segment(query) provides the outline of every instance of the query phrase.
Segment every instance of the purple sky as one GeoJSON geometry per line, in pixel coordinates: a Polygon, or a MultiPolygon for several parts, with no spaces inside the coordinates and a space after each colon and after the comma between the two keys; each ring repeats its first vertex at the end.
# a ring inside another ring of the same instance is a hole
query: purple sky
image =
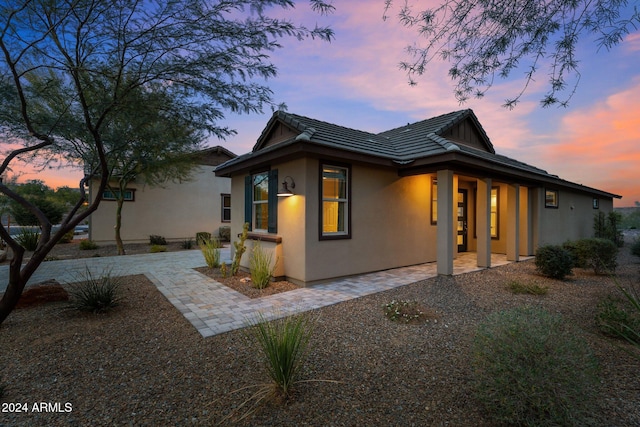
{"type": "MultiPolygon", "coordinates": [[[[547,89],[545,70],[537,76],[522,102],[512,111],[500,106],[520,91],[523,82],[517,70],[510,80],[498,81],[482,100],[473,99],[460,106],[453,95],[453,85],[447,74],[448,63],[433,63],[413,88],[407,84],[407,76],[397,66],[405,57],[405,47],[417,40],[415,32],[402,27],[395,19],[382,21],[384,1],[352,0],[336,3],[336,12],[328,17],[312,13],[306,1],[299,3],[295,11],[285,14],[295,22],[306,22],[308,26],[331,25],[337,38],[332,42],[284,40],[284,48],[272,54],[272,58],[279,71],[278,77],[269,82],[276,103],[285,102],[290,112],[365,131],[378,132],[464,108],[472,108],[486,131],[497,152],[544,169],[565,179],[624,196],[615,206],[631,206],[640,199],[640,32],[631,33],[612,51],[599,50],[593,40],[586,40],[578,46],[581,77],[580,85],[568,108],[541,108],[538,103],[547,89]]],[[[221,145],[238,155],[250,151],[272,113],[268,109],[264,114],[228,115],[225,123],[239,132],[225,141],[211,140],[209,145],[221,145]]],[[[63,175],[58,171],[46,181],[53,185],[77,185],[79,174],[63,175]]],[[[44,178],[28,175],[22,179],[44,178]]]]}

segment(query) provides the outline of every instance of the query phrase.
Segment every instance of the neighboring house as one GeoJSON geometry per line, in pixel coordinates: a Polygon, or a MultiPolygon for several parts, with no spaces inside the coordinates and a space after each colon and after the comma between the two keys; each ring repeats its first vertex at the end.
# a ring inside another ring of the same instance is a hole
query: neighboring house
{"type": "Polygon", "coordinates": [[[231,177],[233,200],[231,234],[233,238],[241,232],[243,223],[249,222],[251,230],[242,266],[247,267],[252,244],[260,239],[262,247],[273,252],[278,259],[276,274],[301,284],[310,284],[332,278],[436,261],[438,274],[453,274],[453,261],[459,252],[476,251],[478,266],[490,267],[492,253],[505,254],[510,261],[533,254],[538,246],[591,236],[594,213],[612,211],[614,194],[563,180],[540,169],[497,154],[472,110],[462,110],[376,134],[355,130],[281,111],[274,113],[251,152],[232,159],[216,168],[216,176],[231,177]],[[283,190],[292,190],[293,197],[277,197],[283,190]]]}
{"type": "MultiPolygon", "coordinates": [[[[217,235],[220,226],[231,224],[231,182],[230,178],[216,177],[213,172],[216,166],[235,157],[235,154],[219,146],[203,150],[198,153],[199,160],[190,180],[179,183],[169,182],[162,186],[145,186],[144,182],[134,182],[127,187],[123,206],[121,235],[124,242],[149,242],[149,235],[160,235],[169,240],[181,240],[195,237],[196,233],[204,231],[217,235]]],[[[102,195],[96,195],[99,182],[95,178],[91,183],[89,196],[91,201],[97,196],[103,197],[99,207],[90,217],[89,238],[97,242],[115,242],[116,202],[110,190],[105,190],[102,195]]]]}

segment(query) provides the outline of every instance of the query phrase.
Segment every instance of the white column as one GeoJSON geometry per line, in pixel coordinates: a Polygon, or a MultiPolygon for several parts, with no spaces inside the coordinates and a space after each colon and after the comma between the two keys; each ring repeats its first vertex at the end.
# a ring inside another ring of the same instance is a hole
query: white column
{"type": "Polygon", "coordinates": [[[449,170],[441,170],[437,172],[437,193],[438,197],[437,208],[437,215],[438,219],[437,226],[437,273],[440,275],[453,275],[453,261],[455,240],[454,239],[454,231],[453,214],[454,216],[453,172],[449,170]]]}
{"type": "Polygon", "coordinates": [[[477,206],[476,230],[477,244],[477,263],[478,267],[484,267],[489,268],[491,264],[491,216],[490,212],[491,206],[491,188],[492,182],[490,178],[477,179],[477,198],[476,202],[477,206]]]}
{"type": "Polygon", "coordinates": [[[507,190],[507,260],[512,261],[519,261],[519,244],[520,202],[520,188],[519,184],[509,184],[507,190]]]}

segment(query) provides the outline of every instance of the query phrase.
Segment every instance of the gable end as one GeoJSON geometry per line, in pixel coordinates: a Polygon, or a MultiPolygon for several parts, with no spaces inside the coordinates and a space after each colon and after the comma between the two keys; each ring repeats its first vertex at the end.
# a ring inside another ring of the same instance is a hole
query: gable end
{"type": "Polygon", "coordinates": [[[484,151],[493,153],[493,149],[482,134],[478,130],[476,124],[470,119],[468,118],[455,124],[450,128],[439,135],[460,144],[461,144],[484,151]]]}

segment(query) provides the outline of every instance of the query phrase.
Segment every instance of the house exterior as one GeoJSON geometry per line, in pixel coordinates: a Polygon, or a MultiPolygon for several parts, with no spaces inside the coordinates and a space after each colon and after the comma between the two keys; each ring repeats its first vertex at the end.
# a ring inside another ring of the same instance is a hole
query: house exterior
{"type": "MultiPolygon", "coordinates": [[[[251,152],[227,161],[216,168],[216,176],[231,178],[232,212],[231,237],[241,234],[244,221],[250,224],[247,254],[257,241],[278,259],[276,274],[296,283],[307,285],[333,278],[435,261],[439,275],[453,274],[453,261],[460,252],[476,252],[478,266],[491,267],[491,253],[506,254],[509,260],[518,261],[519,257],[533,255],[538,246],[591,236],[594,213],[613,211],[613,199],[621,196],[567,181],[538,168],[498,154],[472,110],[461,110],[380,133],[364,132],[281,111],[274,113],[251,152]],[[278,193],[294,194],[279,198],[278,193]]],[[[247,269],[249,256],[244,256],[241,265],[247,269]]]]}
{"type": "MultiPolygon", "coordinates": [[[[161,187],[145,186],[145,182],[133,182],[126,189],[122,213],[121,235],[124,242],[149,242],[149,235],[160,235],[169,240],[182,240],[195,237],[196,233],[204,231],[217,235],[220,226],[229,225],[231,220],[231,179],[223,177],[216,177],[213,172],[216,166],[235,157],[235,154],[220,146],[204,149],[198,153],[198,164],[192,174],[192,180],[178,183],[170,182],[161,187]]],[[[96,242],[115,243],[116,202],[110,190],[106,190],[101,194],[96,194],[100,182],[95,179],[90,182],[89,198],[103,197],[99,207],[89,218],[89,238],[96,242]]]]}

